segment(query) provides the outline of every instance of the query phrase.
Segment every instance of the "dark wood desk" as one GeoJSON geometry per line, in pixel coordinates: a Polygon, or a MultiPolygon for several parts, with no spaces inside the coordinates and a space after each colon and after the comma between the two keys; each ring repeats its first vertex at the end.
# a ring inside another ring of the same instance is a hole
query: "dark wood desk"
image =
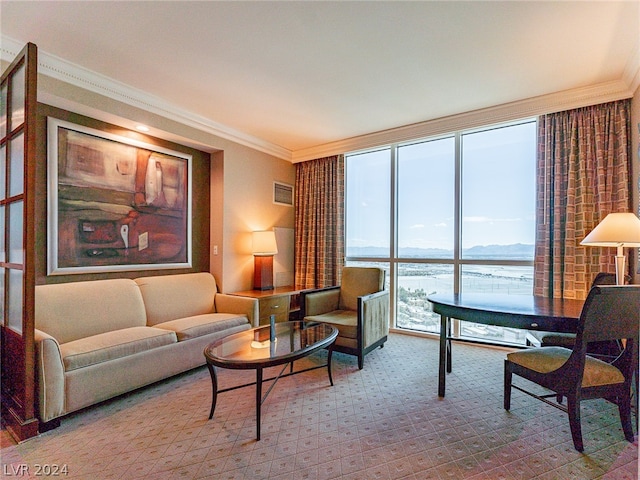
{"type": "Polygon", "coordinates": [[[433,305],[433,311],[441,315],[439,362],[439,375],[438,396],[445,397],[446,373],[451,371],[451,346],[450,327],[452,318],[476,323],[521,329],[571,333],[575,333],[583,304],[583,300],[556,299],[523,295],[489,294],[434,294],[427,297],[433,305]]]}

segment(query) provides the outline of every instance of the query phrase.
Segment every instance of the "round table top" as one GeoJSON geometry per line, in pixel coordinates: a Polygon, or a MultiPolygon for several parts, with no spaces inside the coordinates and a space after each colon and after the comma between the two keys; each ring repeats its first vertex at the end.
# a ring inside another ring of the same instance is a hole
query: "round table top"
{"type": "Polygon", "coordinates": [[[208,363],[225,368],[248,369],[266,367],[287,363],[303,357],[334,342],[338,334],[338,330],[334,327],[326,324],[314,322],[294,321],[276,323],[276,341],[270,342],[270,325],[263,326],[227,336],[217,340],[206,347],[204,353],[208,363]]]}

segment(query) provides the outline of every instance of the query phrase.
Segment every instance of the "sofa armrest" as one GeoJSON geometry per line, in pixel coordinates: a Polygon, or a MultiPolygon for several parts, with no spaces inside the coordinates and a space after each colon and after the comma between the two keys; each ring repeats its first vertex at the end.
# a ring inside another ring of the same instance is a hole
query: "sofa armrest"
{"type": "Polygon", "coordinates": [[[38,388],[38,403],[39,417],[41,421],[46,422],[65,414],[65,387],[64,366],[60,349],[60,345],[56,339],[42,331],[35,329],[36,368],[38,388]]]}
{"type": "Polygon", "coordinates": [[[358,297],[358,320],[362,323],[363,347],[365,348],[389,334],[389,291],[386,290],[363,296],[358,297]]]}
{"type": "Polygon", "coordinates": [[[221,313],[233,313],[246,315],[250,323],[254,327],[259,326],[259,304],[257,299],[227,294],[217,293],[215,296],[215,311],[221,313]]]}
{"type": "Polygon", "coordinates": [[[303,318],[307,316],[319,315],[333,311],[338,309],[340,294],[340,286],[333,286],[315,290],[306,290],[301,292],[301,309],[303,318]]]}

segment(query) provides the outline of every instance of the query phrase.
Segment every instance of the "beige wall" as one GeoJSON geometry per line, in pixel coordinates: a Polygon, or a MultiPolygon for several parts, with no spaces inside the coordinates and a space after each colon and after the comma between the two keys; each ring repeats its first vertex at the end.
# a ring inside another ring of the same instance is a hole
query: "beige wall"
{"type": "Polygon", "coordinates": [[[295,167],[289,162],[255,150],[209,133],[139,108],[124,104],[46,76],[38,75],[38,101],[110,123],[131,128],[134,122],[151,126],[150,135],[204,151],[211,154],[210,227],[210,252],[209,267],[220,285],[221,291],[228,292],[252,288],[253,274],[253,257],[250,252],[250,231],[254,229],[269,229],[275,226],[294,228],[294,213],[291,207],[273,205],[272,200],[273,180],[293,184],[295,179],[295,167]],[[214,255],[214,248],[217,244],[218,254],[214,255]]]}
{"type": "MultiPolygon", "coordinates": [[[[251,289],[253,280],[253,266],[254,258],[251,252],[251,232],[255,230],[269,230],[275,227],[294,228],[294,208],[273,204],[273,182],[278,181],[294,185],[296,171],[291,163],[275,159],[265,154],[239,146],[229,146],[224,152],[224,164],[223,182],[224,186],[222,240],[218,247],[224,259],[222,274],[222,290],[227,292],[251,289]]],[[[212,264],[218,263],[215,255],[212,255],[212,264]]],[[[220,236],[214,234],[211,238],[220,241],[220,236]]]]}

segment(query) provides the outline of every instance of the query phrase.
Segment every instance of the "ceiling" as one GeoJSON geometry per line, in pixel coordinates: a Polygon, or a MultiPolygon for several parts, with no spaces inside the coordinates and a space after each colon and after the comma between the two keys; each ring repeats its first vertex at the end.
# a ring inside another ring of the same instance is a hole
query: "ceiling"
{"type": "MultiPolygon", "coordinates": [[[[228,2],[208,1],[99,2],[15,1],[0,2],[1,33],[4,45],[31,42],[38,44],[39,52],[69,69],[82,67],[76,76],[94,77],[93,82],[129,88],[131,98],[141,98],[168,111],[178,112],[223,131],[234,132],[272,145],[289,154],[354,137],[541,96],[613,82],[632,92],[638,85],[640,62],[640,3],[636,1],[571,2],[349,1],[228,2]]],[[[7,60],[7,48],[2,47],[3,60],[7,60]]]]}

